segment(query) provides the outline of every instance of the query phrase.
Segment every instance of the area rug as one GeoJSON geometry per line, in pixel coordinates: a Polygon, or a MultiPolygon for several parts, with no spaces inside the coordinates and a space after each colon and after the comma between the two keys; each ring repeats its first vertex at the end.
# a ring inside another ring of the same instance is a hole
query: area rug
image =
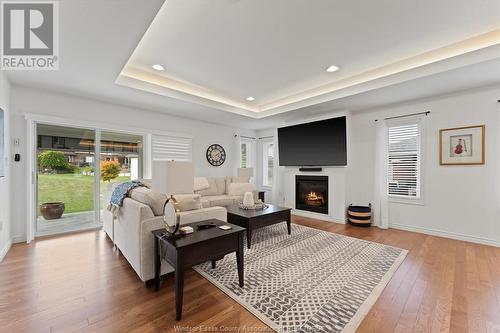
{"type": "Polygon", "coordinates": [[[214,270],[208,262],[198,266],[194,269],[277,332],[348,332],[355,331],[395,272],[407,254],[406,250],[323,231],[299,225],[292,224],[292,235],[287,235],[286,224],[282,223],[254,231],[252,239],[252,247],[249,251],[245,246],[244,265],[244,288],[239,288],[235,254],[228,255],[222,260],[218,261],[214,270]]]}

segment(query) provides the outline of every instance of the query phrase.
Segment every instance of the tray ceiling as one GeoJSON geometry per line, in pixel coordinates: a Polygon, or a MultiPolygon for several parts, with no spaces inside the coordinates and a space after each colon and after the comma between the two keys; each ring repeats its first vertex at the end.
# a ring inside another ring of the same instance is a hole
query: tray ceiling
{"type": "Polygon", "coordinates": [[[227,0],[168,0],[162,6],[116,80],[118,84],[255,118],[260,118],[387,86],[500,57],[500,2],[496,0],[470,1],[406,1],[386,0],[374,1],[284,0],[262,1],[227,0]],[[337,65],[340,70],[330,73],[325,70],[330,65],[337,65]],[[158,72],[151,67],[157,63],[166,69],[158,72]],[[255,101],[246,101],[249,96],[255,97],[255,101]]]}

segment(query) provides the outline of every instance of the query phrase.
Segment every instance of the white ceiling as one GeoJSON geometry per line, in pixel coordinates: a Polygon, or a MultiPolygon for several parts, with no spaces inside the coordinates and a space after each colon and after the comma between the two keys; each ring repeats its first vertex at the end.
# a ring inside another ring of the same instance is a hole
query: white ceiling
{"type": "Polygon", "coordinates": [[[17,84],[64,92],[185,117],[249,128],[264,128],[288,118],[329,111],[341,108],[355,110],[439,94],[500,82],[500,44],[496,43],[499,33],[487,33],[500,28],[500,0],[467,1],[449,0],[402,1],[398,0],[363,1],[293,0],[254,1],[248,0],[168,0],[162,8],[163,0],[70,0],[60,2],[60,71],[21,71],[9,73],[10,79],[17,84]],[[397,63],[409,58],[432,52],[451,44],[459,45],[458,52],[442,52],[432,61],[401,67],[384,75],[367,77],[353,85],[340,84],[367,71],[397,63]],[[149,68],[152,63],[161,63],[168,69],[159,76],[149,68]],[[181,92],[165,87],[164,82],[173,82],[190,90],[181,92]],[[325,73],[324,68],[333,63],[342,68],[336,73],[325,73]],[[483,34],[489,34],[466,44],[464,40],[483,34]],[[244,100],[250,94],[258,99],[252,104],[244,100]],[[132,77],[120,76],[130,72],[138,75],[132,77]],[[255,112],[261,112],[262,119],[256,119],[255,112]],[[274,112],[288,112],[273,116],[274,112]]]}
{"type": "Polygon", "coordinates": [[[339,111],[348,110],[355,112],[370,110],[392,105],[420,100],[430,97],[444,95],[453,92],[460,92],[480,87],[491,86],[498,86],[500,79],[500,58],[432,75],[383,88],[370,91],[298,109],[292,111],[261,119],[262,124],[266,122],[267,128],[281,125],[287,122],[293,122],[300,119],[303,119],[305,115],[310,116],[332,113],[332,111],[339,111]]]}
{"type": "Polygon", "coordinates": [[[321,96],[390,76],[437,63],[500,44],[500,2],[496,0],[468,1],[446,0],[407,1],[391,0],[365,1],[295,0],[251,1],[220,0],[216,1],[194,0],[168,0],[162,7],[124,68],[117,83],[218,108],[252,117],[259,118],[296,109],[287,105],[305,101],[309,105],[318,103],[321,96]],[[341,68],[336,73],[328,73],[324,70],[333,63],[341,68]],[[161,73],[150,68],[154,64],[161,64],[167,69],[161,73]],[[246,96],[256,97],[255,101],[247,103],[246,96]]]}

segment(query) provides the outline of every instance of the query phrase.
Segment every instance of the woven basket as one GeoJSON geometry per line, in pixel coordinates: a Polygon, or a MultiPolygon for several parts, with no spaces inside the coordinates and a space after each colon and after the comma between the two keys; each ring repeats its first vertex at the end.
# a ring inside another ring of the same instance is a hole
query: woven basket
{"type": "Polygon", "coordinates": [[[367,227],[371,226],[372,218],[371,220],[372,215],[371,204],[367,206],[355,206],[351,204],[348,208],[348,213],[347,211],[348,219],[349,223],[356,226],[360,226],[367,227]]]}

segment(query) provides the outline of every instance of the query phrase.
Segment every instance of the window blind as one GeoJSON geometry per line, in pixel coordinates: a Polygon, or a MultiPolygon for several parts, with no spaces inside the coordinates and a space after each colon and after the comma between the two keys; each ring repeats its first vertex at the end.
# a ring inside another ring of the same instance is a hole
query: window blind
{"type": "Polygon", "coordinates": [[[245,168],[250,167],[249,158],[249,144],[245,142],[241,142],[240,149],[240,166],[241,168],[245,168]]]}
{"type": "Polygon", "coordinates": [[[192,139],[188,138],[171,136],[153,135],[152,138],[152,156],[153,160],[164,160],[187,161],[192,161],[192,139]]]}
{"type": "Polygon", "coordinates": [[[397,196],[413,198],[420,198],[420,165],[421,155],[420,147],[421,127],[419,123],[397,126],[390,126],[388,129],[388,194],[392,196],[397,196]]]}
{"type": "Polygon", "coordinates": [[[263,146],[263,186],[266,186],[271,187],[273,183],[274,161],[274,143],[264,143],[263,146]]]}

